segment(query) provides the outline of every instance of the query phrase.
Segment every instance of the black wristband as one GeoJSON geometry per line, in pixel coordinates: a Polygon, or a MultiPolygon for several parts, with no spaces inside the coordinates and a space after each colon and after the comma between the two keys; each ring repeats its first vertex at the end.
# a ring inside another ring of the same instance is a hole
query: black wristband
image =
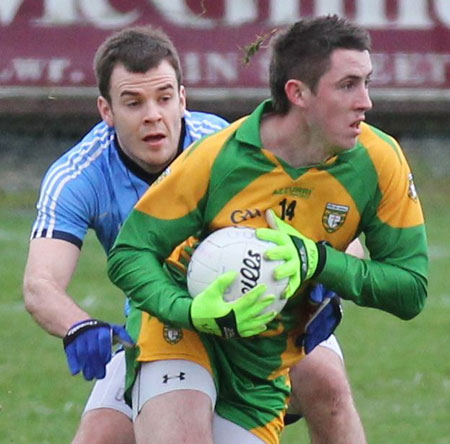
{"type": "MultiPolygon", "coordinates": [[[[301,280],[303,281],[307,274],[309,267],[309,259],[306,248],[305,243],[300,237],[296,236],[290,235],[290,237],[294,244],[297,250],[300,260],[301,266],[300,270],[301,276],[301,280]]],[[[325,263],[326,257],[326,250],[324,244],[320,243],[316,243],[318,259],[317,257],[317,265],[315,270],[311,278],[312,279],[319,275],[323,268],[325,263]]]]}
{"type": "Polygon", "coordinates": [[[105,327],[110,327],[108,323],[94,319],[87,319],[76,324],[70,328],[63,339],[63,344],[65,348],[75,340],[77,336],[78,336],[87,330],[104,326],[105,327]]]}
{"type": "Polygon", "coordinates": [[[322,241],[317,243],[316,244],[318,251],[318,263],[315,271],[312,277],[311,278],[313,279],[317,277],[322,271],[325,265],[326,261],[327,253],[326,246],[326,242],[322,241]]]}
{"type": "MultiPolygon", "coordinates": [[[[232,310],[226,315],[215,319],[216,322],[221,332],[221,336],[228,339],[240,336],[237,329],[236,318],[234,311],[232,310]]],[[[189,310],[189,316],[190,322],[195,332],[199,332],[195,326],[192,320],[191,310],[189,310]]]]}
{"type": "Polygon", "coordinates": [[[232,309],[227,315],[215,319],[215,320],[221,331],[223,338],[230,339],[235,337],[239,337],[237,326],[236,318],[235,314],[232,309]]]}

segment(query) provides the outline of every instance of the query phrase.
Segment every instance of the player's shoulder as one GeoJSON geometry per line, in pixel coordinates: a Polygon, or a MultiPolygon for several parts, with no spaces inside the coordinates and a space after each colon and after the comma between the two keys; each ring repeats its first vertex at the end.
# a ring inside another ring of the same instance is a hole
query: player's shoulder
{"type": "Polygon", "coordinates": [[[104,122],[100,122],[93,127],[82,139],[62,155],[51,165],[47,171],[43,181],[42,188],[49,186],[53,189],[69,184],[73,185],[80,184],[84,181],[93,182],[97,176],[101,176],[103,171],[109,171],[108,165],[104,165],[109,162],[109,157],[108,152],[114,142],[115,131],[104,122]]]}
{"type": "Polygon", "coordinates": [[[234,140],[234,136],[243,119],[239,119],[221,130],[200,139],[191,144],[187,150],[175,161],[183,164],[183,168],[191,167],[194,171],[198,170],[200,165],[207,170],[211,168],[215,165],[222,175],[237,167],[236,160],[236,151],[232,149],[228,149],[230,145],[230,141],[234,140]]]}
{"type": "Polygon", "coordinates": [[[228,121],[222,117],[218,115],[206,112],[186,110],[185,113],[185,120],[191,124],[199,126],[203,125],[207,127],[212,127],[218,129],[225,127],[229,125],[228,121]]]}
{"type": "Polygon", "coordinates": [[[49,171],[56,169],[62,173],[64,170],[67,174],[71,171],[80,171],[86,169],[97,162],[102,160],[102,156],[110,149],[114,141],[115,133],[114,129],[110,127],[104,122],[100,122],[93,127],[82,139],[69,149],[52,164],[49,171]]]}
{"type": "Polygon", "coordinates": [[[198,149],[206,150],[211,153],[211,150],[218,151],[225,147],[227,143],[230,139],[236,132],[242,122],[246,118],[242,118],[235,121],[218,131],[216,131],[207,137],[203,137],[199,140],[194,141],[195,143],[191,146],[191,151],[194,151],[198,149]]]}
{"type": "Polygon", "coordinates": [[[361,133],[358,139],[360,145],[362,145],[367,151],[372,159],[380,161],[381,160],[388,161],[403,162],[403,154],[400,145],[394,137],[374,126],[366,123],[361,123],[361,133]]]}
{"type": "Polygon", "coordinates": [[[196,111],[192,111],[186,110],[184,117],[186,128],[187,133],[191,136],[192,140],[197,140],[203,137],[214,133],[228,126],[229,125],[228,121],[221,117],[217,115],[209,113],[196,111]]]}

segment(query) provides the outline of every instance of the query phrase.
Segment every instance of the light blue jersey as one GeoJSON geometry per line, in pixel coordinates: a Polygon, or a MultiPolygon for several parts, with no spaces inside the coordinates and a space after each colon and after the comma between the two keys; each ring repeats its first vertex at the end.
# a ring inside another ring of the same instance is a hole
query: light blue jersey
{"type": "MultiPolygon", "coordinates": [[[[85,236],[88,229],[94,230],[106,253],[110,250],[121,226],[131,210],[150,185],[160,174],[148,174],[128,158],[118,146],[115,129],[102,122],[94,127],[81,141],[62,156],[50,167],[43,180],[37,205],[38,214],[32,229],[31,238],[50,238],[66,240],[81,248],[85,236]]],[[[186,111],[183,121],[180,144],[178,149],[179,153],[193,142],[228,125],[225,120],[212,114],[186,111]]]]}

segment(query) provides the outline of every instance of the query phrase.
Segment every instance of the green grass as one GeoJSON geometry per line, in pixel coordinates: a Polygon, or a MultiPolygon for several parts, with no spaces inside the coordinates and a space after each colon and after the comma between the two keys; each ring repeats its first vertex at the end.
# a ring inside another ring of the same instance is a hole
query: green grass
{"type": "MultiPolygon", "coordinates": [[[[7,444],[56,444],[69,443],[76,429],[85,402],[92,386],[78,377],[71,377],[68,371],[60,339],[48,335],[35,324],[24,308],[21,291],[22,279],[28,247],[28,238],[34,216],[33,206],[36,192],[7,197],[0,195],[0,250],[1,254],[0,281],[2,285],[0,304],[0,320],[2,338],[0,345],[0,442],[7,444]]],[[[78,302],[95,316],[119,322],[122,317],[122,295],[106,278],[105,257],[94,236],[89,234],[77,272],[69,291],[78,302]]]]}
{"type": "MultiPolygon", "coordinates": [[[[405,322],[379,311],[357,307],[351,303],[345,303],[345,317],[337,332],[345,354],[347,367],[357,405],[370,443],[379,444],[450,444],[450,389],[449,328],[450,292],[447,279],[450,268],[449,202],[450,182],[448,176],[435,181],[429,179],[429,173],[418,160],[418,169],[424,184],[419,188],[427,219],[431,258],[429,297],[425,310],[414,320],[405,322]]],[[[0,442],[7,444],[68,444],[76,429],[80,415],[91,386],[80,377],[71,377],[67,369],[61,341],[48,335],[36,325],[24,310],[21,293],[21,281],[27,253],[29,232],[34,215],[33,207],[35,191],[18,194],[0,194],[0,252],[1,256],[0,279],[1,284],[0,315],[1,334],[0,351],[0,442]]],[[[105,258],[93,235],[88,235],[77,272],[70,289],[74,298],[95,316],[114,321],[121,320],[122,295],[107,280],[105,273],[105,258]]],[[[283,436],[283,444],[309,443],[304,421],[287,428],[283,436]]]]}

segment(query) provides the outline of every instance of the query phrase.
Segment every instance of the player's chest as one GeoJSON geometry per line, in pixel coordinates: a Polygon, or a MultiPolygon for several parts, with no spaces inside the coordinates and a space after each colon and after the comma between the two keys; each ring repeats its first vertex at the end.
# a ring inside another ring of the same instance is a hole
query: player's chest
{"type": "Polygon", "coordinates": [[[126,182],[124,181],[120,182],[116,180],[116,183],[110,183],[105,193],[98,198],[98,202],[99,208],[96,220],[96,231],[101,231],[108,235],[108,238],[115,239],[123,223],[137,202],[147,189],[148,185],[143,182],[131,181],[126,182]]]}
{"type": "Polygon", "coordinates": [[[222,195],[222,199],[226,202],[220,210],[213,218],[213,229],[232,224],[257,227],[266,225],[264,218],[264,211],[271,208],[282,218],[306,235],[316,240],[327,240],[337,248],[345,248],[358,232],[361,220],[361,210],[366,207],[370,193],[361,188],[365,188],[362,181],[348,180],[344,170],[337,174],[333,174],[328,171],[314,169],[308,170],[296,177],[292,177],[280,168],[269,173],[261,175],[247,184],[239,181],[231,180],[227,182],[226,197],[222,195]]]}

